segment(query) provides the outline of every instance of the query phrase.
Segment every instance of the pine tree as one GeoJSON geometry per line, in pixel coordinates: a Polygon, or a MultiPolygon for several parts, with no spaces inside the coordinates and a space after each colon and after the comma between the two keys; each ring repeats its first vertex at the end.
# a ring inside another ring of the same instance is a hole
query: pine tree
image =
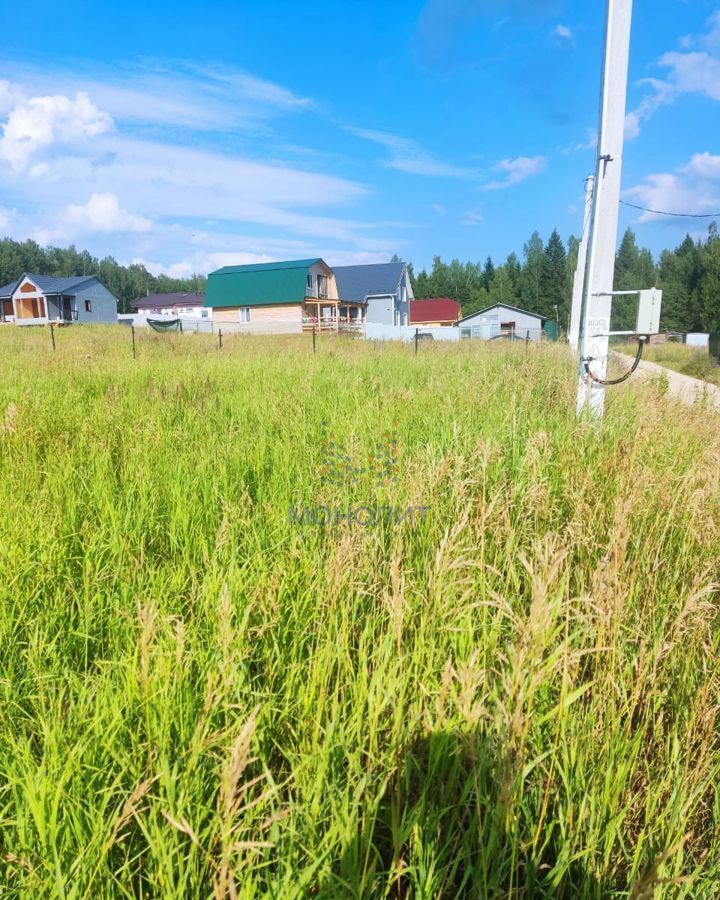
{"type": "Polygon", "coordinates": [[[495,275],[495,269],[491,257],[488,255],[483,271],[483,285],[488,292],[490,291],[495,275]]]}
{"type": "Polygon", "coordinates": [[[565,247],[558,231],[554,229],[544,250],[541,278],[541,292],[540,305],[537,311],[553,319],[557,316],[558,322],[565,322],[569,311],[570,297],[567,293],[567,260],[565,247]]]}
{"type": "Polygon", "coordinates": [[[539,233],[535,230],[524,246],[524,263],[522,271],[521,288],[522,305],[531,312],[540,311],[541,301],[542,277],[544,262],[544,245],[539,233]]]}

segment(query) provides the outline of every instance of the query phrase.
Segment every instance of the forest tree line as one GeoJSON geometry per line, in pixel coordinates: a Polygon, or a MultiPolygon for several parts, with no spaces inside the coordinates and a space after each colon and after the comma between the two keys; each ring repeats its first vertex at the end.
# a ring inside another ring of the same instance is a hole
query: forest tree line
{"type": "MultiPolygon", "coordinates": [[[[416,298],[451,297],[460,302],[464,316],[499,301],[556,319],[562,329],[567,329],[579,241],[573,235],[564,243],[556,229],[545,242],[536,230],[524,245],[521,258],[513,251],[502,264],[496,265],[489,256],[484,263],[452,261],[448,264],[436,255],[431,270],[412,273],[416,298]]],[[[663,289],[662,329],[682,331],[720,331],[720,237],[716,224],[712,223],[705,238],[694,240],[689,234],[675,250],[664,250],[656,262],[649,250],[638,246],[634,232],[628,227],[623,237],[616,257],[615,290],[624,290],[655,287],[663,289]]],[[[151,275],[142,264],[120,265],[113,257],[97,258],[75,248],[43,247],[31,240],[20,242],[5,238],[0,241],[0,286],[9,283],[25,272],[55,276],[94,275],[119,299],[119,312],[130,312],[132,302],[149,293],[204,291],[206,282],[204,274],[182,279],[151,275]]]]}
{"type": "Polygon", "coordinates": [[[197,275],[186,279],[171,278],[165,275],[153,276],[142,264],[120,265],[113,257],[95,258],[87,250],[79,251],[73,246],[63,248],[51,246],[43,247],[31,240],[20,242],[5,238],[0,241],[0,287],[19,278],[25,272],[60,277],[67,276],[96,275],[118,300],[118,312],[123,313],[132,312],[132,302],[150,293],[187,292],[205,292],[206,277],[197,275]]]}
{"type": "MultiPolygon", "coordinates": [[[[415,298],[450,297],[460,302],[464,316],[499,302],[510,304],[557,320],[562,329],[567,329],[579,243],[577,237],[571,236],[566,244],[555,229],[545,243],[537,230],[524,245],[522,258],[512,252],[502,264],[496,265],[490,257],[483,263],[453,261],[447,264],[439,257],[434,257],[432,269],[413,274],[415,298]]],[[[683,332],[701,332],[720,331],[720,237],[714,221],[709,227],[707,237],[695,241],[689,234],[676,249],[663,251],[657,263],[649,250],[638,246],[634,232],[629,227],[624,234],[616,258],[614,290],[632,290],[655,287],[663,290],[661,329],[683,332]]]]}

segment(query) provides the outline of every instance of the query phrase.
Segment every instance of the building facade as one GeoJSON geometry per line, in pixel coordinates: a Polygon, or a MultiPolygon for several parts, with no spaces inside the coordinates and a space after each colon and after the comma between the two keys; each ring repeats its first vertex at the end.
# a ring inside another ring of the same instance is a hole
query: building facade
{"type": "Polygon", "coordinates": [[[538,314],[505,304],[495,304],[458,320],[456,324],[460,331],[461,338],[478,338],[488,340],[504,337],[537,340],[545,339],[550,336],[546,331],[546,326],[551,320],[538,314]]]}
{"type": "Polygon", "coordinates": [[[335,267],[334,271],[340,297],[344,300],[363,305],[365,311],[365,319],[368,323],[397,326],[410,324],[410,304],[414,297],[408,266],[406,262],[393,262],[382,264],[375,264],[335,267]]]}
{"type": "Polygon", "coordinates": [[[209,274],[204,307],[211,309],[214,323],[231,331],[250,333],[300,333],[305,330],[338,330],[360,326],[364,321],[365,312],[363,304],[346,301],[340,297],[334,272],[321,258],[225,267],[209,274]]]}
{"type": "Polygon", "coordinates": [[[95,324],[115,324],[117,320],[117,298],[94,276],[55,277],[24,273],[18,280],[0,288],[0,311],[3,321],[19,325],[70,324],[76,323],[95,324]]]}
{"type": "Polygon", "coordinates": [[[204,306],[204,293],[189,293],[175,292],[177,293],[149,294],[134,301],[132,305],[139,315],[150,316],[167,316],[183,318],[211,318],[212,311],[204,306]]]}

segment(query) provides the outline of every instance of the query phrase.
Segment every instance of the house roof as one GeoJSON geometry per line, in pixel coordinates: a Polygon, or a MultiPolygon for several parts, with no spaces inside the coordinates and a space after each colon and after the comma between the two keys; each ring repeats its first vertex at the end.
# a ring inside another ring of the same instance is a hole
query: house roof
{"type": "Polygon", "coordinates": [[[506,309],[539,319],[543,322],[549,320],[546,316],[504,303],[496,303],[468,315],[457,321],[460,324],[476,317],[487,313],[493,310],[500,308],[506,309]]]}
{"type": "Polygon", "coordinates": [[[95,275],[85,276],[55,277],[29,273],[23,273],[18,279],[0,288],[0,297],[5,298],[10,297],[22,280],[27,277],[31,281],[45,294],[72,294],[74,288],[96,277],[95,275]]]}
{"type": "Polygon", "coordinates": [[[177,292],[175,293],[170,293],[150,294],[133,301],[132,306],[137,309],[152,308],[168,308],[176,306],[203,306],[204,294],[200,293],[187,293],[177,292]]]}
{"type": "Polygon", "coordinates": [[[393,263],[361,265],[334,267],[334,271],[338,290],[338,294],[341,300],[364,302],[368,295],[379,294],[393,294],[397,291],[407,266],[404,262],[393,263]]]}
{"type": "Polygon", "coordinates": [[[415,300],[410,300],[410,324],[420,324],[438,321],[446,321],[455,322],[460,318],[461,312],[460,304],[452,298],[434,298],[415,300]]]}
{"type": "Polygon", "coordinates": [[[204,306],[216,308],[275,305],[291,303],[301,303],[305,300],[307,284],[307,274],[310,267],[316,264],[326,265],[321,258],[237,266],[226,266],[208,275],[204,306]]]}

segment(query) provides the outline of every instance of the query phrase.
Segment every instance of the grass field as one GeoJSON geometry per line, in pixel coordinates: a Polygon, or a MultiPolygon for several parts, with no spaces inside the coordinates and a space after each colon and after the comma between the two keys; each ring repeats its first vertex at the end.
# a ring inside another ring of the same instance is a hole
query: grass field
{"type": "Polygon", "coordinates": [[[227,338],[220,352],[211,336],[141,335],[135,362],[126,330],[60,330],[55,354],[47,331],[0,327],[0,448],[0,896],[12,898],[193,898],[716,897],[720,870],[719,601],[720,561],[720,431],[715,411],[677,406],[647,385],[611,394],[603,426],[574,420],[575,372],[562,347],[468,343],[413,349],[323,338],[314,357],[309,338],[227,338]],[[323,480],[322,443],[326,431],[356,461],[397,433],[397,483],[364,475],[323,480]],[[421,519],[382,514],[371,526],[343,518],[325,525],[301,524],[291,509],[428,508],[421,519]]]}

